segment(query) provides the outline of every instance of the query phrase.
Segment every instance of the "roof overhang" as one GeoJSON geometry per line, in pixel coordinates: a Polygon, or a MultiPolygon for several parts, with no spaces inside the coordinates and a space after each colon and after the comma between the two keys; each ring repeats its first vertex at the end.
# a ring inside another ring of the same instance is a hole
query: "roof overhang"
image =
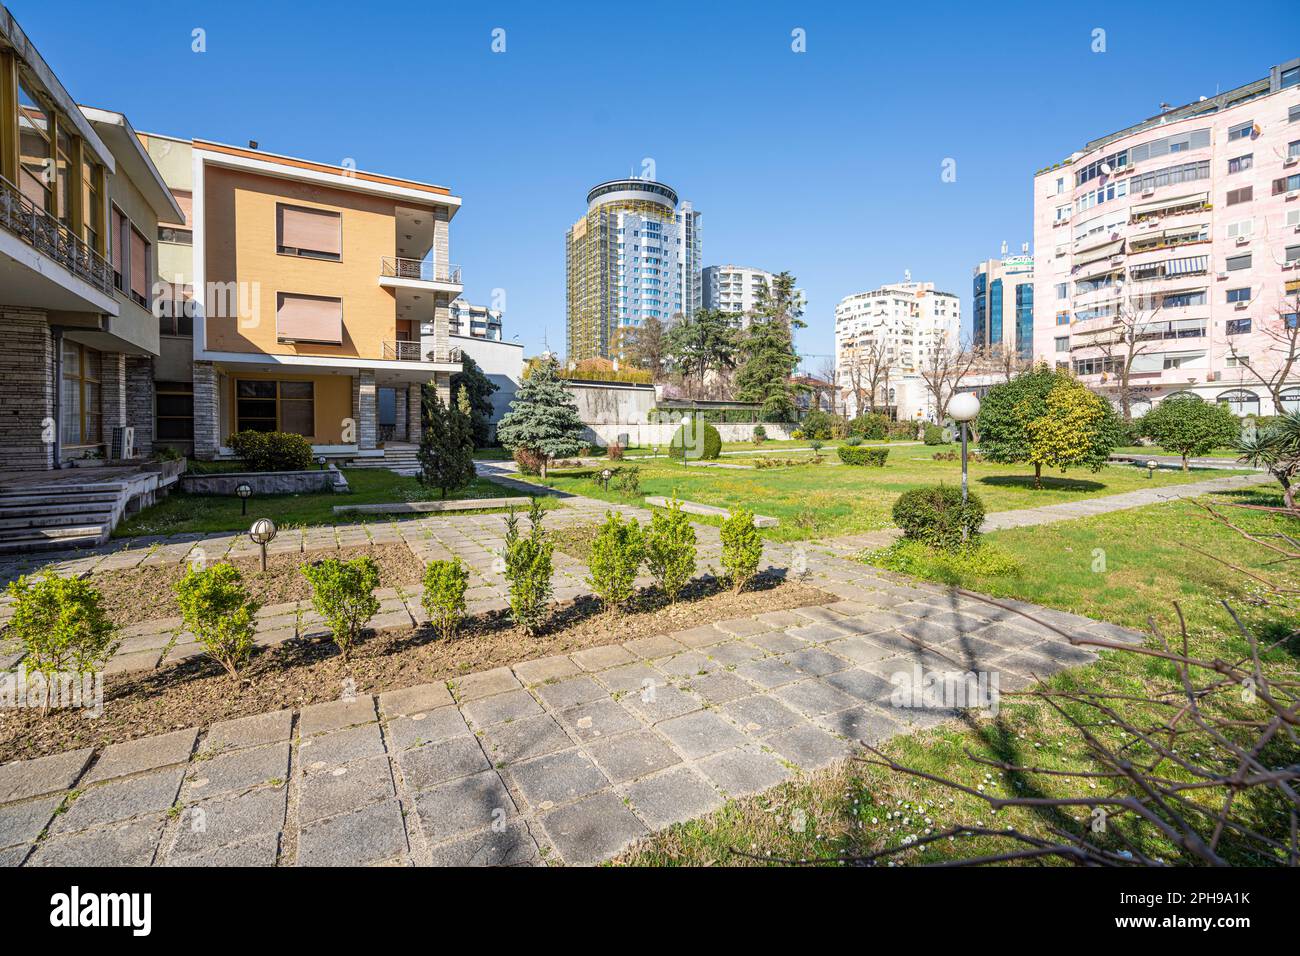
{"type": "Polygon", "coordinates": [[[125,174],[139,190],[162,222],[185,222],[185,215],[146,150],[140,138],[123,113],[91,107],[81,106],[81,111],[101,135],[119,162],[119,171],[125,174]]]}

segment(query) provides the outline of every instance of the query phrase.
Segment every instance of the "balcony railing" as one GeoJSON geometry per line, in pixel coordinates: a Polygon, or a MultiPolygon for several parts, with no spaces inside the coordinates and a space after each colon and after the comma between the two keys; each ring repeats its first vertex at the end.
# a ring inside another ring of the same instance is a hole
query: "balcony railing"
{"type": "Polygon", "coordinates": [[[453,264],[397,257],[383,257],[381,263],[381,276],[386,277],[461,284],[461,267],[453,264]]]}
{"type": "Polygon", "coordinates": [[[456,363],[462,361],[462,351],[458,348],[451,348],[442,352],[432,349],[422,353],[422,344],[417,341],[402,341],[384,341],[382,345],[383,359],[393,361],[406,361],[415,362],[424,361],[440,363],[456,363]]]}
{"type": "Polygon", "coordinates": [[[105,260],[67,227],[38,206],[6,179],[0,177],[0,226],[106,295],[112,297],[114,292],[113,270],[105,260]]]}

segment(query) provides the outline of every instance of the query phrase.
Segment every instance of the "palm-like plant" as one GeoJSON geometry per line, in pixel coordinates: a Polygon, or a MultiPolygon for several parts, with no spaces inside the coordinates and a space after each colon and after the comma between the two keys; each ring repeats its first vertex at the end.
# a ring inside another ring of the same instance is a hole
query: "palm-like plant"
{"type": "Polygon", "coordinates": [[[1287,413],[1253,435],[1245,436],[1238,442],[1237,450],[1241,461],[1256,467],[1263,467],[1278,480],[1282,488],[1285,505],[1290,510],[1297,511],[1295,482],[1300,472],[1300,410],[1287,413]]]}

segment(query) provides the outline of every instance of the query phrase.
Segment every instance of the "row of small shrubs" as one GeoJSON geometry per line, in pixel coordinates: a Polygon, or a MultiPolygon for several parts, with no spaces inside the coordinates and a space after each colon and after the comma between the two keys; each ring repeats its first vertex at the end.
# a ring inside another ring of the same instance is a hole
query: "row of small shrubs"
{"type": "Polygon", "coordinates": [[[889,448],[867,447],[848,445],[842,445],[837,450],[838,455],[843,464],[876,467],[884,467],[889,453],[889,448]]]}
{"type": "Polygon", "coordinates": [[[782,458],[768,457],[758,458],[753,461],[753,466],[757,469],[768,469],[772,468],[822,464],[823,459],[819,454],[809,458],[782,458]]]}
{"type": "Polygon", "coordinates": [[[312,448],[308,439],[302,435],[283,432],[268,432],[245,430],[232,434],[229,439],[229,446],[250,471],[298,471],[310,469],[313,461],[312,448]]]}

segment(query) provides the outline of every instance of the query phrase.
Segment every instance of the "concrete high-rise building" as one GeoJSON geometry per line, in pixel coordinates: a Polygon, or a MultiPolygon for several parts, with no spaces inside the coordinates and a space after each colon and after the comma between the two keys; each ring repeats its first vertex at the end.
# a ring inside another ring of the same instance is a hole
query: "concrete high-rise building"
{"type": "Polygon", "coordinates": [[[449,308],[450,318],[449,334],[500,341],[502,337],[502,311],[485,306],[472,304],[463,298],[459,297],[451,301],[449,308]]]}
{"type": "Polygon", "coordinates": [[[1189,392],[1227,405],[1238,414],[1267,414],[1300,407],[1300,381],[1277,381],[1288,350],[1278,343],[1296,323],[1300,296],[1300,58],[1271,68],[1267,76],[1237,88],[1175,108],[1088,143],[1068,158],[1036,174],[1034,181],[1035,307],[1034,356],[1072,369],[1085,382],[1117,400],[1117,374],[1130,367],[1130,392],[1138,411],[1172,393],[1189,392]]]}
{"type": "Polygon", "coordinates": [[[621,332],[653,318],[667,324],[679,315],[695,311],[700,300],[700,214],[687,202],[678,207],[677,193],[665,184],[635,178],[601,183],[588,193],[588,211],[566,233],[566,321],[568,358],[576,362],[595,357],[616,358],[621,332]]]}
{"type": "Polygon", "coordinates": [[[764,291],[771,293],[774,274],[763,270],[749,267],[728,264],[707,266],[703,271],[702,283],[703,293],[702,306],[707,309],[715,309],[736,315],[736,324],[743,327],[748,325],[764,291]]]}
{"type": "Polygon", "coordinates": [[[907,281],[844,297],[835,307],[835,359],[837,378],[847,413],[852,417],[871,406],[870,386],[864,383],[873,367],[883,369],[874,386],[876,408],[890,412],[900,419],[932,417],[933,411],[919,372],[936,349],[956,347],[960,332],[960,298],[954,294],[936,290],[933,283],[907,281]]]}
{"type": "Polygon", "coordinates": [[[1021,255],[1006,256],[1005,251],[1000,259],[989,259],[975,266],[973,284],[973,321],[972,347],[984,350],[1013,349],[1020,359],[1031,359],[1033,352],[1033,318],[1034,262],[1025,245],[1021,255]]]}

